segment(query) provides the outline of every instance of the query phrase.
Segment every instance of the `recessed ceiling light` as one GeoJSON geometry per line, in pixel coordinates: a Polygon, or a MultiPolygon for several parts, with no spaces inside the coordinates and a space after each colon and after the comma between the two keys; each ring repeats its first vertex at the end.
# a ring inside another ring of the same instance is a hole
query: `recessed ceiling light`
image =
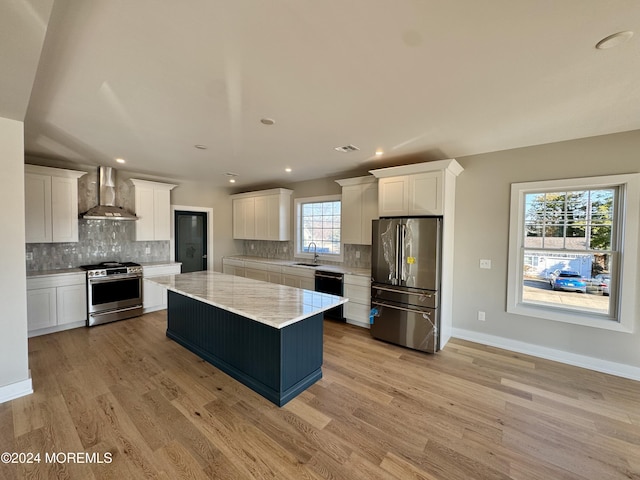
{"type": "Polygon", "coordinates": [[[124,164],[126,162],[125,159],[121,158],[117,158],[115,159],[117,163],[124,164]]]}
{"type": "Polygon", "coordinates": [[[263,124],[266,125],[271,125],[275,124],[275,120],[274,120],[270,118],[263,118],[259,121],[263,124]]]}
{"type": "Polygon", "coordinates": [[[289,173],[292,172],[292,169],[288,167],[286,169],[285,167],[285,172],[289,173]]]}
{"type": "Polygon", "coordinates": [[[204,150],[205,150],[209,147],[205,146],[207,145],[197,144],[193,146],[197,149],[204,150]]]}
{"type": "Polygon", "coordinates": [[[229,183],[236,183],[236,180],[234,178],[230,178],[232,179],[229,179],[229,183]]]}
{"type": "Polygon", "coordinates": [[[239,176],[238,175],[238,174],[230,172],[228,172],[225,174],[229,179],[229,183],[236,183],[236,181],[235,177],[239,176]]]}
{"type": "Polygon", "coordinates": [[[375,154],[376,156],[380,156],[384,154],[383,150],[381,149],[377,149],[379,150],[376,150],[375,154]]]}
{"type": "Polygon", "coordinates": [[[604,38],[597,43],[595,47],[598,49],[607,49],[612,48],[628,41],[633,35],[633,31],[623,31],[621,32],[615,33],[604,38]]]}

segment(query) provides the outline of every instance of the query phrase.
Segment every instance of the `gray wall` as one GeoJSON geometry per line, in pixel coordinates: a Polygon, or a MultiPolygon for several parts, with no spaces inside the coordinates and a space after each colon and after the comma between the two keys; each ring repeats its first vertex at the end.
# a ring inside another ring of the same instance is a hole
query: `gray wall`
{"type": "Polygon", "coordinates": [[[466,170],[458,177],[456,192],[454,318],[454,327],[481,334],[486,334],[619,363],[640,367],[640,331],[637,311],[635,317],[635,333],[629,334],[509,314],[506,309],[508,239],[511,183],[639,172],[640,168],[640,131],[623,133],[460,158],[458,160],[466,170]],[[492,260],[492,270],[479,270],[480,258],[492,260]],[[477,310],[486,311],[486,322],[477,321],[477,310]]]}
{"type": "Polygon", "coordinates": [[[26,278],[24,262],[25,248],[24,185],[24,164],[23,123],[0,117],[0,176],[4,185],[0,191],[0,203],[6,207],[3,212],[2,248],[0,250],[2,269],[0,276],[0,303],[2,310],[0,317],[0,395],[3,387],[29,379],[28,361],[26,294],[26,278]]]}

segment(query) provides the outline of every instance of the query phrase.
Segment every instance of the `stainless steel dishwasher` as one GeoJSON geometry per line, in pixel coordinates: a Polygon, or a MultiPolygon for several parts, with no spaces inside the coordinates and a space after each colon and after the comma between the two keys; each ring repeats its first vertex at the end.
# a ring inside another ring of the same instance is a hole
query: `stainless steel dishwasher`
{"type": "MultiPolygon", "coordinates": [[[[339,296],[343,296],[344,287],[343,286],[343,274],[341,273],[320,270],[316,270],[315,275],[315,290],[319,292],[327,293],[339,296]]],[[[324,317],[328,318],[340,321],[345,321],[343,310],[343,305],[325,311],[324,317]]]]}

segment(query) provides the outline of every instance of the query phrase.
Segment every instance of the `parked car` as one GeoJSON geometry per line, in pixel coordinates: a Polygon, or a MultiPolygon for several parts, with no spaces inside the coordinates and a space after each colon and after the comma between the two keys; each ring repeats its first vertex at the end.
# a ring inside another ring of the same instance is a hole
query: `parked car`
{"type": "Polygon", "coordinates": [[[609,274],[599,274],[594,277],[597,280],[599,288],[601,289],[603,295],[605,296],[609,296],[610,294],[610,286],[611,278],[609,274]]]}
{"type": "Polygon", "coordinates": [[[554,291],[555,290],[574,291],[584,293],[586,293],[586,283],[578,272],[564,270],[555,275],[551,281],[551,285],[554,291]]]}

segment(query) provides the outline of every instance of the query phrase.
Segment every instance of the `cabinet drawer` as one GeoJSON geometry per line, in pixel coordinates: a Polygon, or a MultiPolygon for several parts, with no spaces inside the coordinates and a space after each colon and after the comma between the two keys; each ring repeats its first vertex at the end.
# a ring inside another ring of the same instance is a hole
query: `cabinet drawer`
{"type": "Polygon", "coordinates": [[[246,269],[251,269],[256,270],[267,271],[268,267],[266,263],[257,262],[253,261],[246,261],[245,260],[244,265],[246,269]]]}
{"type": "Polygon", "coordinates": [[[344,274],[344,283],[346,284],[363,286],[370,289],[371,281],[370,276],[357,275],[349,274],[344,274]]]}
{"type": "Polygon", "coordinates": [[[344,287],[344,295],[348,298],[350,302],[353,302],[361,304],[370,304],[370,294],[371,296],[370,288],[359,286],[346,284],[344,287]]]}
{"type": "Polygon", "coordinates": [[[311,268],[300,267],[282,266],[282,273],[288,275],[293,275],[302,277],[307,278],[315,278],[315,270],[311,268]]]}
{"type": "Polygon", "coordinates": [[[143,277],[149,277],[177,274],[181,273],[181,265],[160,265],[158,266],[143,266],[143,277]]]}
{"type": "Polygon", "coordinates": [[[268,281],[268,274],[266,270],[258,270],[249,268],[245,268],[245,277],[248,278],[263,281],[268,281]]]}
{"type": "Polygon", "coordinates": [[[244,267],[245,265],[245,261],[243,260],[226,258],[224,259],[223,260],[223,264],[226,265],[238,267],[244,267]]]}

